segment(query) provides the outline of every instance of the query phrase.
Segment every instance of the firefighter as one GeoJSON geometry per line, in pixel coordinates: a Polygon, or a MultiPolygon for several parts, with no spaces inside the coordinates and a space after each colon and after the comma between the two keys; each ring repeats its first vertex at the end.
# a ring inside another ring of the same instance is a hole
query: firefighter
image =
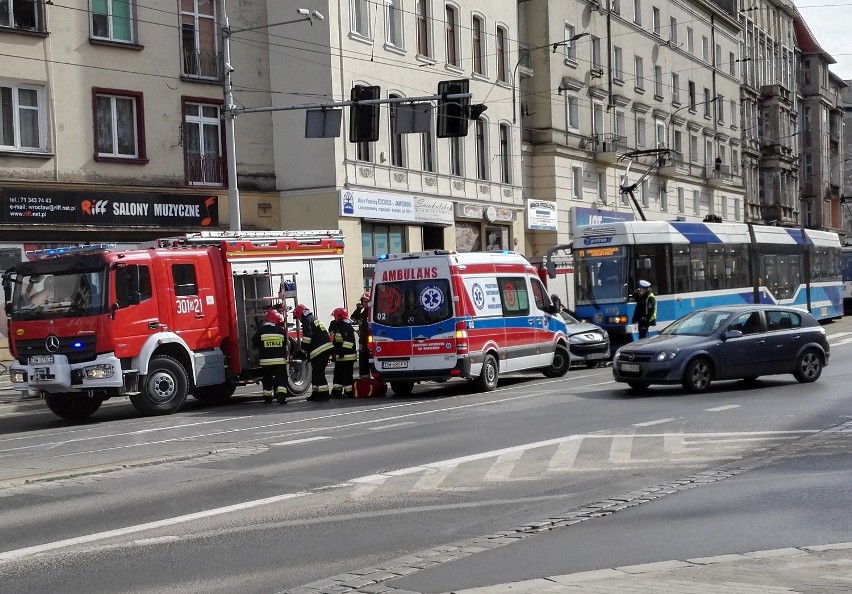
{"type": "Polygon", "coordinates": [[[335,360],[331,398],[353,398],[353,371],[356,358],[356,340],[353,322],[349,317],[348,311],[344,308],[336,308],[331,314],[333,319],[329,326],[329,332],[333,340],[335,360]]]}
{"type": "Polygon", "coordinates": [[[317,319],[308,307],[303,304],[298,304],[294,310],[294,318],[301,322],[302,334],[302,350],[305,351],[311,363],[312,371],[311,382],[313,387],[311,395],[305,400],[316,402],[324,402],[329,400],[329,388],[325,373],[333,349],[333,345],[326,328],[322,322],[317,319]]]}
{"type": "Polygon", "coordinates": [[[358,353],[359,371],[359,377],[369,377],[369,360],[370,356],[369,347],[369,310],[368,308],[371,296],[371,292],[365,292],[360,299],[352,316],[352,320],[358,324],[359,354],[358,353]]]}
{"type": "Polygon", "coordinates": [[[258,328],[253,338],[253,344],[259,350],[262,375],[263,398],[267,404],[271,403],[274,396],[280,405],[286,404],[288,372],[288,339],[284,314],[274,309],[267,312],[262,323],[258,328]]]}

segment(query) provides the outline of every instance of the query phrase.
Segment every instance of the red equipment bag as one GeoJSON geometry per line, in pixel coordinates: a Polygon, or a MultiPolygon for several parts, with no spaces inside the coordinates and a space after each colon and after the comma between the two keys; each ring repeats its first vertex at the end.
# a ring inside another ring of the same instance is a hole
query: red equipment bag
{"type": "Polygon", "coordinates": [[[387,392],[387,385],[382,381],[367,377],[356,378],[354,382],[354,397],[357,398],[380,397],[384,397],[387,392]]]}

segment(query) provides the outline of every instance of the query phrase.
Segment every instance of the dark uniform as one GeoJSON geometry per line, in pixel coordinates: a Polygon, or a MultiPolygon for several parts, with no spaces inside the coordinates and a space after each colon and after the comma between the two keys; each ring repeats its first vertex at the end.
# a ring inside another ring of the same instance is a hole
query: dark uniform
{"type": "Polygon", "coordinates": [[[636,292],[636,306],[631,322],[638,325],[638,334],[640,339],[647,336],[649,327],[656,325],[656,318],[657,314],[656,305],[656,299],[650,288],[650,284],[645,281],[640,281],[640,285],[636,292]]]}
{"type": "Polygon", "coordinates": [[[300,303],[294,311],[294,317],[301,321],[302,335],[302,347],[310,359],[312,370],[312,394],[305,400],[314,401],[329,401],[329,388],[326,376],[326,369],[333,351],[333,346],[326,328],[322,322],[316,319],[313,313],[300,303]]]}
{"type": "Polygon", "coordinates": [[[358,342],[359,346],[358,357],[358,371],[360,377],[367,377],[370,375],[369,362],[370,357],[369,344],[369,305],[370,293],[365,293],[357,305],[351,317],[352,321],[358,324],[358,342]]]}
{"type": "Polygon", "coordinates": [[[262,325],[258,327],[253,339],[253,345],[258,349],[260,356],[260,364],[262,371],[262,384],[264,401],[270,404],[274,396],[280,404],[286,404],[288,372],[288,340],[287,331],[280,325],[284,318],[277,312],[270,312],[266,317],[262,325]]]}
{"type": "Polygon", "coordinates": [[[351,398],[353,394],[353,373],[356,356],[356,338],[352,320],[348,318],[346,310],[340,308],[331,313],[334,318],[329,327],[329,332],[333,341],[335,361],[332,391],[331,398],[351,398]]]}

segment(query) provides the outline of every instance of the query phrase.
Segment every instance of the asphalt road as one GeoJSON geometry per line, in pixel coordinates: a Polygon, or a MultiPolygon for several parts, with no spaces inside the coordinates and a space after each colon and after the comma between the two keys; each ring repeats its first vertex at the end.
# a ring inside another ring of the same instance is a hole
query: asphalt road
{"type": "Polygon", "coordinates": [[[849,523],[840,512],[852,487],[846,477],[852,436],[847,432],[852,332],[832,324],[833,360],[817,384],[799,385],[790,375],[764,379],[748,390],[738,383],[720,383],[703,395],[685,395],[677,388],[660,388],[637,398],[612,382],[609,368],[575,370],[557,381],[534,376],[507,379],[493,394],[473,394],[459,384],[416,389],[412,397],[313,404],[297,399],[284,407],[263,405],[256,396],[243,396],[222,407],[193,403],[178,415],[142,419],[128,403],[107,404],[88,423],[66,424],[40,408],[0,415],[0,583],[13,585],[12,592],[279,592],[369,590],[373,584],[419,592],[438,592],[617,565],[850,539],[849,523]]]}

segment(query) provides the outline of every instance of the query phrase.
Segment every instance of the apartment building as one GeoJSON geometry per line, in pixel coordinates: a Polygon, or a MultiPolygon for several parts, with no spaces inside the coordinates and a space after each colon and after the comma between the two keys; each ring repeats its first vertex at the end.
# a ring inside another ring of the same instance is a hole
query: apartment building
{"type": "Polygon", "coordinates": [[[844,158],[841,164],[837,166],[836,174],[840,187],[840,200],[842,207],[842,217],[844,233],[844,244],[849,245],[852,241],[852,80],[844,80],[846,86],[840,91],[843,105],[843,127],[842,138],[844,158]]]}
{"type": "Polygon", "coordinates": [[[842,217],[839,175],[844,165],[843,122],[843,102],[841,94],[847,83],[829,71],[829,64],[837,63],[833,57],[823,50],[800,15],[793,19],[798,48],[801,52],[799,78],[801,131],[800,188],[801,209],[800,222],[804,227],[842,232],[844,228],[842,217]]]}
{"type": "Polygon", "coordinates": [[[635,184],[634,194],[645,218],[702,220],[710,215],[733,221],[743,221],[744,190],[741,170],[740,73],[739,48],[741,29],[731,6],[715,2],[665,2],[650,0],[581,1],[560,3],[532,0],[521,5],[521,20],[529,54],[529,77],[521,80],[521,114],[525,137],[525,190],[531,199],[556,201],[559,215],[559,232],[536,232],[533,249],[539,256],[550,244],[567,242],[574,226],[597,221],[640,218],[640,213],[620,187],[635,184]],[[547,40],[550,47],[542,49],[532,40],[547,40]]]}
{"type": "MultiPolygon", "coordinates": [[[[344,110],[341,138],[306,138],[303,110],[276,111],[272,117],[275,166],[284,224],[295,228],[340,227],[347,237],[346,264],[350,298],[369,286],[376,259],[382,254],[431,249],[466,251],[525,248],[526,220],[518,155],[521,143],[511,119],[512,54],[517,36],[516,0],[497,0],[490,2],[427,0],[327,0],[310,4],[325,17],[308,28],[269,29],[270,65],[273,103],[315,104],[333,100],[349,100],[354,86],[379,87],[379,98],[399,100],[437,95],[440,81],[468,80],[473,103],[484,103],[488,110],[469,124],[467,137],[437,138],[434,117],[430,132],[398,133],[396,126],[409,110],[401,103],[382,105],[379,111],[379,136],[377,141],[352,143],[348,140],[349,110],[344,110]]],[[[292,18],[292,4],[270,8],[270,23],[292,18]]]]}
{"type": "MultiPolygon", "coordinates": [[[[220,6],[209,0],[94,1],[79,3],[57,3],[35,0],[0,3],[0,42],[4,56],[0,70],[0,218],[7,259],[21,258],[21,245],[37,246],[84,242],[134,243],[173,233],[228,226],[226,146],[221,117],[223,108],[221,22],[220,6]]],[[[257,205],[255,209],[246,208],[248,226],[264,226],[260,204],[276,205],[270,117],[261,115],[240,123],[241,137],[239,159],[244,205],[257,205]]],[[[242,69],[240,83],[248,89],[266,89],[258,98],[268,103],[269,78],[264,47],[248,47],[239,58],[248,64],[264,64],[256,69],[242,69]]],[[[236,21],[243,28],[267,22],[262,2],[249,21],[236,21]]],[[[243,100],[251,106],[252,96],[243,100]]]]}

